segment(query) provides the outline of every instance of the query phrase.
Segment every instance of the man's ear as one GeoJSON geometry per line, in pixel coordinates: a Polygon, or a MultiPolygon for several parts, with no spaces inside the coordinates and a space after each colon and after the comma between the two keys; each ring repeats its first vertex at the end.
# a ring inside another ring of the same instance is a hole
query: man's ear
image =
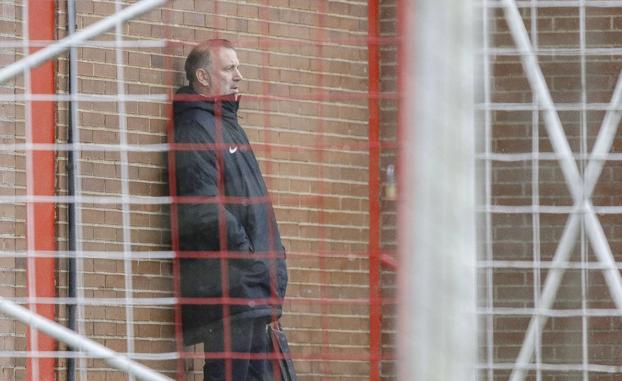
{"type": "Polygon", "coordinates": [[[203,86],[209,86],[209,75],[205,69],[201,68],[195,71],[195,75],[197,79],[198,82],[203,86]]]}

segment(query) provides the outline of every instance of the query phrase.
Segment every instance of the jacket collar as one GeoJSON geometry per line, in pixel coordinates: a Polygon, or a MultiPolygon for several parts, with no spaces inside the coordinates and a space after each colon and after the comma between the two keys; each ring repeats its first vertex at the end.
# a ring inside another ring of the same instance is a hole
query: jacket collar
{"type": "Polygon", "coordinates": [[[178,90],[174,98],[174,111],[176,114],[192,108],[198,108],[208,111],[213,114],[221,113],[225,117],[230,117],[237,118],[237,113],[239,106],[241,96],[238,94],[232,94],[221,96],[210,97],[199,94],[190,86],[184,86],[178,90]]]}

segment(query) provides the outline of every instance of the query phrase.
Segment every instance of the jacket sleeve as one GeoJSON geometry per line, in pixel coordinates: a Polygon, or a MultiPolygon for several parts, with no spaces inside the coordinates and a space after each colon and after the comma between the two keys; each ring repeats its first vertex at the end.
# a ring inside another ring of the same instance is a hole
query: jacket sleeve
{"type": "MultiPolygon", "coordinates": [[[[185,204],[179,204],[179,231],[181,236],[190,236],[194,239],[200,239],[208,250],[221,250],[220,237],[220,223],[224,225],[227,245],[226,250],[247,251],[252,250],[251,244],[244,228],[238,219],[232,214],[227,205],[208,200],[199,203],[185,204]]],[[[176,155],[176,170],[177,192],[178,196],[194,196],[213,197],[219,195],[218,182],[218,170],[216,164],[216,151],[210,147],[201,147],[193,150],[177,150],[176,155]]],[[[192,122],[188,124],[175,126],[175,139],[177,143],[200,144],[213,144],[215,139],[208,129],[196,122],[192,122]]]]}

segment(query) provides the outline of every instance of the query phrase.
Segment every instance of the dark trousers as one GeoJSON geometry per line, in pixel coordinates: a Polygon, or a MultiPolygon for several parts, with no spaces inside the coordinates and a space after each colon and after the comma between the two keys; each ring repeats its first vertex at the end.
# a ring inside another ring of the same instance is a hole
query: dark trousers
{"type": "MultiPolygon", "coordinates": [[[[270,360],[263,358],[234,358],[231,361],[232,376],[226,377],[226,359],[206,359],[204,367],[204,381],[272,381],[272,368],[270,360]]],[[[269,351],[268,339],[266,330],[267,324],[266,319],[240,319],[231,321],[230,326],[231,335],[230,340],[231,346],[230,350],[235,353],[264,354],[269,351]]],[[[224,330],[222,324],[210,331],[210,338],[204,344],[204,352],[225,352],[225,341],[224,330]]]]}

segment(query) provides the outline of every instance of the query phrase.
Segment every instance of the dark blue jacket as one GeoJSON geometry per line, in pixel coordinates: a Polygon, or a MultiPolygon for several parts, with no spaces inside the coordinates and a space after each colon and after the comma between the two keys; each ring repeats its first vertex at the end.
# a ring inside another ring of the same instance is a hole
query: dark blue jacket
{"type": "Polygon", "coordinates": [[[185,298],[219,298],[223,296],[222,268],[226,268],[227,276],[226,293],[235,303],[206,303],[204,299],[195,304],[184,303],[182,307],[182,324],[185,346],[205,340],[208,328],[223,319],[227,312],[231,319],[280,317],[287,284],[285,255],[274,213],[260,169],[247,137],[237,120],[239,101],[230,96],[211,98],[199,96],[189,86],[178,90],[174,106],[174,128],[175,142],[180,144],[175,155],[176,196],[192,196],[190,205],[181,198],[177,207],[180,256],[180,282],[181,296],[185,298]],[[218,202],[215,196],[225,196],[226,200],[218,202]],[[184,258],[189,253],[199,258],[184,258]]]}

